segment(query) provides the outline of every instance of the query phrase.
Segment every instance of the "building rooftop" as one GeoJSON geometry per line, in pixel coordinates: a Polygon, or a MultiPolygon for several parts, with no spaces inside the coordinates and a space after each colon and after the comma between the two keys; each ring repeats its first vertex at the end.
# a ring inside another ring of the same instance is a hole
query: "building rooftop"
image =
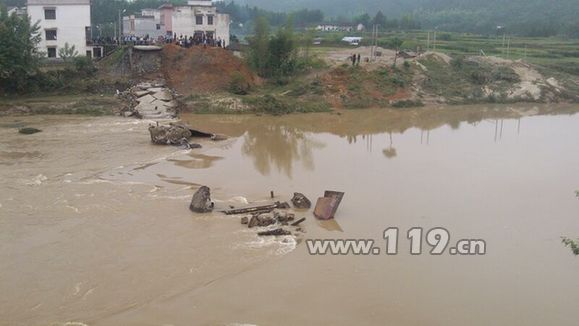
{"type": "Polygon", "coordinates": [[[213,6],[213,4],[212,0],[191,0],[187,1],[188,6],[213,6]]]}
{"type": "Polygon", "coordinates": [[[91,0],[28,0],[27,3],[28,6],[33,5],[44,5],[42,6],[51,5],[89,5],[91,4],[91,0]]]}

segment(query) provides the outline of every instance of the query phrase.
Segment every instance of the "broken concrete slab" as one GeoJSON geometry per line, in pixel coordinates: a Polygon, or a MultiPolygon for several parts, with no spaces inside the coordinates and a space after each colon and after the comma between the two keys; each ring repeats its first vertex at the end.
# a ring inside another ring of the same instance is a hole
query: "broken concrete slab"
{"type": "Polygon", "coordinates": [[[294,195],[292,199],[291,200],[295,208],[302,209],[307,209],[311,208],[311,202],[304,194],[300,193],[294,193],[294,195]]]}
{"type": "Polygon", "coordinates": [[[165,88],[165,90],[158,92],[153,93],[152,96],[159,100],[166,101],[171,101],[173,98],[172,94],[167,90],[165,88]]]}
{"type": "Polygon", "coordinates": [[[146,90],[137,90],[133,92],[133,96],[134,95],[138,98],[145,96],[151,93],[150,91],[146,90]]]}
{"type": "Polygon", "coordinates": [[[178,125],[171,124],[168,126],[150,125],[149,130],[150,134],[152,143],[160,145],[181,145],[183,139],[187,140],[191,137],[191,133],[188,129],[178,125]]]}
{"type": "Polygon", "coordinates": [[[193,196],[192,200],[190,204],[190,210],[197,213],[205,213],[210,212],[214,209],[214,204],[211,200],[210,195],[210,188],[206,186],[201,186],[198,190],[193,196]]]}
{"type": "Polygon", "coordinates": [[[156,99],[156,98],[149,94],[146,95],[142,97],[139,97],[136,101],[141,104],[144,103],[151,103],[155,101],[156,99]]]}
{"type": "Polygon", "coordinates": [[[150,83],[142,82],[144,83],[140,83],[135,87],[142,89],[142,90],[146,90],[152,87],[153,87],[151,83],[150,83]]]}
{"type": "Polygon", "coordinates": [[[323,197],[319,198],[316,204],[314,211],[314,216],[319,219],[326,220],[333,219],[338,208],[343,198],[344,194],[343,192],[330,191],[326,191],[323,197]]]}
{"type": "Polygon", "coordinates": [[[145,111],[146,112],[151,112],[158,111],[158,106],[155,105],[151,103],[148,103],[142,102],[133,109],[139,112],[145,111]]]}
{"type": "Polygon", "coordinates": [[[168,104],[171,102],[166,102],[162,100],[156,99],[158,100],[153,101],[151,104],[156,106],[161,109],[161,108],[165,110],[173,108],[168,104]]]}
{"type": "Polygon", "coordinates": [[[323,220],[327,220],[335,218],[332,214],[333,208],[334,207],[336,202],[335,198],[321,197],[317,200],[316,206],[314,210],[314,216],[319,219],[323,220]]]}
{"type": "Polygon", "coordinates": [[[166,90],[166,88],[162,87],[152,87],[148,89],[149,91],[153,93],[157,93],[162,92],[166,90]]]}
{"type": "Polygon", "coordinates": [[[291,221],[295,220],[295,214],[284,211],[283,210],[275,209],[273,212],[273,216],[278,222],[283,223],[287,223],[291,221]]]}
{"type": "Polygon", "coordinates": [[[263,213],[265,214],[256,215],[252,216],[248,224],[248,228],[259,227],[264,227],[272,225],[276,223],[276,221],[273,215],[269,213],[263,213]]]}
{"type": "Polygon", "coordinates": [[[28,128],[22,128],[17,131],[21,134],[30,135],[42,132],[42,130],[34,128],[26,127],[28,128]]]}

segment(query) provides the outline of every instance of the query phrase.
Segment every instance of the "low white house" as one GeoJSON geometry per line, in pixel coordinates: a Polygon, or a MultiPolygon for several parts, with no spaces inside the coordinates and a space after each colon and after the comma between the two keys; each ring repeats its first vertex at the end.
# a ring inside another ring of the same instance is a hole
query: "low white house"
{"type": "Polygon", "coordinates": [[[354,28],[350,25],[343,25],[325,24],[321,24],[316,27],[317,32],[318,31],[325,32],[350,32],[354,30],[354,28]]]}
{"type": "Polygon", "coordinates": [[[65,45],[74,46],[79,56],[102,57],[102,49],[99,47],[94,47],[90,44],[91,38],[91,0],[27,0],[27,12],[33,24],[38,22],[42,39],[38,46],[40,51],[46,53],[47,58],[59,58],[59,50],[65,47],[65,45]]]}
{"type": "Polygon", "coordinates": [[[348,43],[348,44],[356,46],[360,44],[363,38],[361,37],[345,37],[341,40],[344,42],[348,43]]]}

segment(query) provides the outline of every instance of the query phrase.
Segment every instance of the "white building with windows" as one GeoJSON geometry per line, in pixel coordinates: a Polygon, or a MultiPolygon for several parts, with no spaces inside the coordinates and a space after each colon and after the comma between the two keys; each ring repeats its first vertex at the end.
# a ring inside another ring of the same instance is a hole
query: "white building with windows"
{"type": "Polygon", "coordinates": [[[229,15],[218,13],[216,7],[213,5],[211,0],[198,0],[194,1],[188,1],[188,6],[182,7],[177,7],[173,13],[173,21],[172,23],[173,31],[179,37],[180,35],[189,36],[197,36],[204,35],[209,38],[224,40],[228,46],[229,42],[229,28],[230,20],[229,15]]]}
{"type": "Polygon", "coordinates": [[[148,9],[143,10],[139,16],[127,16],[123,18],[123,36],[129,36],[144,37],[148,35],[155,38],[162,35],[171,38],[176,35],[179,39],[179,36],[217,40],[224,42],[225,46],[229,45],[230,28],[230,18],[228,14],[219,13],[211,0],[189,0],[186,6],[180,6],[164,5],[159,8],[154,10],[148,9]]]}
{"type": "Polygon", "coordinates": [[[89,45],[91,40],[91,0],[27,0],[27,12],[30,17],[32,25],[38,22],[40,29],[40,34],[42,39],[39,45],[39,50],[45,53],[48,58],[59,58],[59,50],[65,47],[65,45],[74,46],[79,56],[102,57],[102,48],[89,45]]]}

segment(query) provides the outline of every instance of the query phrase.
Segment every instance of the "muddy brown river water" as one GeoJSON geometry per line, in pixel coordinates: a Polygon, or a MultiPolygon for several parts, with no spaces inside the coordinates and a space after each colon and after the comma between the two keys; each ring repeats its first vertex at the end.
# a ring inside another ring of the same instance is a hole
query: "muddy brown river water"
{"type": "Polygon", "coordinates": [[[579,261],[561,243],[561,236],[579,237],[579,201],[573,192],[579,188],[579,114],[579,106],[473,106],[435,109],[346,111],[339,114],[311,114],[280,117],[241,115],[186,115],[182,118],[198,128],[231,136],[226,142],[201,141],[204,148],[190,151],[150,145],[146,121],[107,117],[43,116],[0,118],[0,325],[457,325],[577,325],[579,321],[579,261]],[[288,200],[294,191],[302,192],[314,200],[329,188],[347,193],[333,222],[319,223],[310,212],[297,212],[307,218],[303,237],[262,238],[240,225],[239,218],[214,214],[194,214],[188,210],[189,199],[200,184],[210,186],[217,206],[268,203],[270,189],[275,191],[278,200],[288,200]],[[422,255],[410,255],[406,231],[414,227],[445,227],[453,239],[485,239],[487,255],[429,255],[426,244],[422,255]],[[390,226],[400,228],[399,255],[308,255],[307,239],[374,239],[379,247],[384,247],[383,231],[390,226]],[[18,126],[40,127],[42,133],[26,136],[16,133],[18,126]]]}

